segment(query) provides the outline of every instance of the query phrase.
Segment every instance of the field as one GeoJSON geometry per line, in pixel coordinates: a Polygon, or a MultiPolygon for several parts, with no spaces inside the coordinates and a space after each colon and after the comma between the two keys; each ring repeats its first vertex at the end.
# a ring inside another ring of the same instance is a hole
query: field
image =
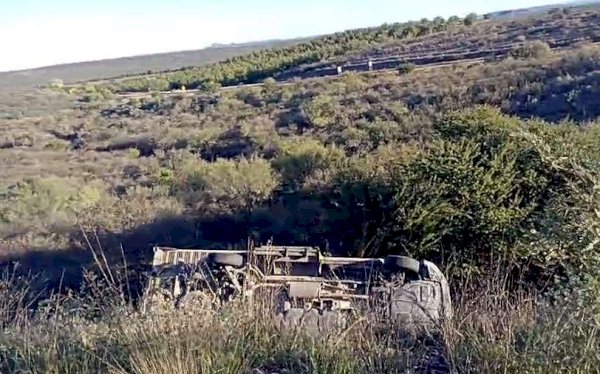
{"type": "Polygon", "coordinates": [[[600,49],[598,45],[600,9],[582,8],[517,20],[497,21],[440,20],[346,32],[271,51],[259,52],[194,69],[6,94],[1,100],[0,135],[0,255],[4,271],[0,285],[0,322],[6,333],[0,338],[0,372],[175,372],[276,373],[433,372],[591,372],[598,368],[600,201],[600,49]],[[408,255],[437,262],[451,282],[457,316],[423,337],[400,338],[393,325],[380,332],[364,322],[316,340],[299,333],[279,332],[271,317],[269,299],[259,305],[205,306],[194,315],[171,311],[139,312],[143,275],[155,244],[186,248],[244,248],[249,237],[256,242],[325,246],[332,254],[360,256],[408,255]],[[393,68],[318,77],[313,72],[341,63],[349,66],[368,58],[394,62],[393,68]]]}

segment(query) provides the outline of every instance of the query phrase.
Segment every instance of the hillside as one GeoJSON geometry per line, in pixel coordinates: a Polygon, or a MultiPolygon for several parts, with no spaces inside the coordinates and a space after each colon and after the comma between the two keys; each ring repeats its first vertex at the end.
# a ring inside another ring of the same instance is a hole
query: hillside
{"type": "Polygon", "coordinates": [[[600,42],[600,18],[598,8],[580,7],[517,20],[477,22],[474,26],[471,19],[462,20],[456,17],[445,20],[441,18],[348,31],[315,39],[289,47],[262,51],[226,60],[222,63],[187,69],[172,73],[157,74],[108,82],[102,85],[112,91],[121,92],[176,89],[182,86],[210,90],[216,87],[256,83],[271,77],[279,81],[336,74],[336,66],[341,66],[345,70],[367,70],[367,59],[373,60],[373,69],[396,68],[405,64],[426,65],[434,63],[454,62],[462,60],[505,57],[513,49],[531,41],[542,41],[554,48],[566,48],[585,41],[600,42]]]}
{"type": "Polygon", "coordinates": [[[600,1],[596,0],[582,0],[580,1],[571,1],[553,4],[534,7],[499,11],[490,13],[484,15],[485,19],[502,20],[519,18],[537,16],[551,12],[562,11],[560,10],[567,9],[589,7],[596,7],[600,6],[600,1]]]}
{"type": "Polygon", "coordinates": [[[163,71],[218,62],[232,57],[249,53],[256,50],[283,47],[304,41],[306,39],[295,39],[293,40],[274,40],[250,43],[213,46],[205,49],[146,55],[59,65],[19,71],[5,72],[0,72],[0,90],[20,88],[29,88],[40,85],[44,85],[57,78],[68,83],[146,73],[150,71],[163,71]]]}
{"type": "Polygon", "coordinates": [[[0,119],[0,260],[4,273],[0,280],[0,372],[233,373],[498,373],[595,372],[600,365],[600,286],[600,9],[585,8],[513,20],[439,19],[342,32],[287,47],[271,49],[183,71],[31,91],[8,107],[10,115],[0,119]],[[451,283],[454,318],[432,327],[423,335],[410,335],[395,323],[373,324],[367,315],[358,314],[350,327],[313,339],[303,331],[281,332],[272,313],[279,305],[277,290],[254,303],[221,304],[209,296],[193,309],[145,309],[149,298],[144,292],[153,246],[247,250],[248,239],[258,243],[319,246],[334,255],[365,257],[404,255],[437,263],[451,283]],[[367,59],[374,61],[374,71],[363,68],[367,59]],[[338,76],[334,66],[342,64],[345,72],[338,76]]]}
{"type": "MultiPolygon", "coordinates": [[[[4,122],[0,134],[2,153],[5,161],[0,176],[4,187],[10,189],[29,179],[44,181],[50,177],[59,187],[65,177],[71,187],[91,180],[100,183],[96,192],[108,199],[101,207],[127,203],[118,196],[126,191],[150,188],[144,193],[155,194],[157,188],[165,188],[172,183],[184,183],[187,164],[197,156],[209,164],[218,159],[235,160],[241,157],[262,157],[268,173],[284,173],[272,198],[283,199],[286,191],[299,194],[305,183],[317,183],[311,171],[302,171],[300,176],[289,176],[283,165],[289,152],[316,152],[315,157],[332,157],[354,162],[382,147],[404,147],[403,143],[414,144],[418,148],[430,142],[434,125],[444,113],[481,104],[497,106],[505,113],[525,118],[538,118],[557,123],[565,120],[594,121],[598,115],[598,47],[592,44],[580,44],[576,48],[563,50],[533,49],[514,50],[516,58],[425,68],[399,74],[396,70],[359,75],[351,74],[326,80],[310,79],[281,85],[271,81],[262,86],[208,93],[177,93],[170,95],[153,94],[142,98],[123,98],[102,92],[84,94],[74,108],[36,118],[23,118],[4,122]],[[76,130],[84,140],[86,152],[72,151],[69,138],[76,130]]],[[[38,232],[35,240],[48,247],[64,245],[70,236],[59,240],[44,220],[34,224],[36,212],[22,227],[10,217],[4,237],[18,238],[24,233],[38,232]]],[[[336,233],[323,224],[318,235],[304,224],[291,224],[266,230],[281,240],[297,242],[303,236],[317,241],[336,233]]],[[[155,202],[162,201],[185,216],[195,211],[192,196],[203,196],[200,191],[183,192],[171,186],[155,202]]],[[[461,40],[466,49],[479,45],[474,35],[465,39],[465,33],[441,33],[410,39],[403,48],[430,48],[432,37],[448,45],[461,40]]],[[[568,21],[558,20],[566,24],[589,20],[581,29],[595,36],[598,13],[586,13],[568,21]]],[[[207,202],[204,219],[210,220],[236,212],[207,202]]],[[[511,35],[520,34],[520,28],[532,30],[529,23],[520,25],[511,22],[495,26],[511,35]]],[[[104,229],[124,230],[114,212],[107,215],[104,229]]],[[[333,249],[343,251],[348,241],[355,243],[357,231],[345,240],[331,239],[333,249]]],[[[135,235],[130,244],[137,248],[159,239],[135,235]]],[[[245,237],[246,227],[241,225],[238,235],[227,230],[227,239],[235,241],[245,237]]],[[[207,240],[206,244],[217,245],[221,239],[212,228],[212,239],[199,237],[195,240],[207,240]]],[[[130,229],[158,214],[158,210],[147,217],[132,220],[130,229]]],[[[277,220],[266,210],[259,220],[272,224],[277,220]]],[[[12,202],[5,207],[10,211],[20,204],[10,192],[12,202]]],[[[395,53],[400,44],[392,43],[382,50],[395,53]]],[[[486,28],[495,35],[502,35],[486,25],[474,25],[475,30],[486,28]]],[[[21,243],[22,239],[5,241],[9,247],[21,243]]],[[[186,244],[186,236],[180,233],[177,244],[186,244]]],[[[66,100],[65,94],[55,94],[54,100],[66,100]]],[[[152,230],[152,235],[166,235],[160,230],[152,230]]],[[[330,172],[318,169],[315,175],[330,172]]]]}

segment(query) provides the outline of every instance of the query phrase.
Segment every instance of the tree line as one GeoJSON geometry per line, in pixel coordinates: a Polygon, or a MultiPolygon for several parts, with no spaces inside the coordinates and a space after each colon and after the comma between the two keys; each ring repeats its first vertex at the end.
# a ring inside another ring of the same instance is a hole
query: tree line
{"type": "Polygon", "coordinates": [[[459,25],[472,25],[476,19],[476,15],[470,15],[462,19],[455,16],[448,19],[437,17],[433,20],[424,19],[417,22],[387,24],[377,27],[350,30],[329,35],[292,46],[277,49],[256,51],[246,55],[234,57],[222,62],[204,66],[183,69],[179,71],[160,75],[155,77],[145,77],[126,79],[121,82],[109,84],[109,88],[115,92],[124,92],[157,91],[179,89],[183,87],[191,89],[202,89],[210,91],[221,86],[256,83],[286,70],[306,64],[323,61],[355,51],[361,50],[374,45],[399,40],[427,35],[436,32],[440,32],[459,25]]]}

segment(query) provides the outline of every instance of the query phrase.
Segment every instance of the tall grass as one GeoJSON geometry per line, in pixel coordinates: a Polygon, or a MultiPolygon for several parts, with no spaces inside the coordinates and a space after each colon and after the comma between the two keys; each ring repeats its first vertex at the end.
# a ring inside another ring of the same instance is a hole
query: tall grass
{"type": "Polygon", "coordinates": [[[598,304],[563,301],[550,305],[541,298],[527,293],[506,292],[501,281],[491,281],[477,288],[466,289],[455,298],[455,319],[421,336],[410,335],[390,324],[381,328],[360,319],[349,327],[314,337],[298,330],[280,328],[270,305],[241,303],[222,306],[199,304],[194,308],[179,310],[156,308],[140,313],[112,292],[114,299],[102,300],[104,313],[91,317],[82,307],[99,301],[77,295],[53,297],[33,316],[28,310],[26,294],[5,292],[21,285],[5,273],[2,285],[2,300],[0,314],[6,327],[0,337],[0,371],[9,373],[363,373],[446,372],[468,373],[507,372],[547,373],[568,371],[591,372],[600,366],[598,304]],[[74,302],[81,308],[72,309],[74,302]]]}

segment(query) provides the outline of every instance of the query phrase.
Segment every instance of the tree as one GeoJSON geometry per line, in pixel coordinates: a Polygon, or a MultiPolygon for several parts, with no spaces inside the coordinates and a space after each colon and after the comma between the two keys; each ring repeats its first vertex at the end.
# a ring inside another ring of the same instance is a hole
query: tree
{"type": "Polygon", "coordinates": [[[470,13],[465,17],[463,21],[466,26],[470,26],[474,24],[478,19],[478,15],[475,13],[470,13]]]}
{"type": "Polygon", "coordinates": [[[419,32],[419,27],[416,25],[410,25],[403,29],[402,34],[402,38],[409,38],[417,36],[419,32]]]}
{"type": "Polygon", "coordinates": [[[436,17],[435,17],[432,22],[433,24],[433,29],[437,32],[439,32],[445,30],[446,26],[446,22],[444,18],[440,16],[436,17]]]}
{"type": "Polygon", "coordinates": [[[460,22],[460,18],[458,16],[454,15],[454,16],[449,17],[447,22],[450,24],[456,24],[460,22]]]}
{"type": "Polygon", "coordinates": [[[263,82],[264,88],[268,91],[273,91],[276,87],[277,82],[276,81],[274,78],[270,77],[268,78],[266,78],[263,82]]]}
{"type": "Polygon", "coordinates": [[[221,87],[221,83],[211,80],[203,82],[200,88],[205,92],[210,93],[214,93],[218,91],[221,87]]]}

